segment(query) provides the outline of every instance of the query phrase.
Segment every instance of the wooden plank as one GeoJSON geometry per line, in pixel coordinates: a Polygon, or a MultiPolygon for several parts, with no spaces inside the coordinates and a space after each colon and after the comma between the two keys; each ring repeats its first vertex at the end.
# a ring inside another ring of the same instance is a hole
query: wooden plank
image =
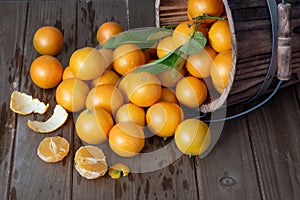
{"type": "MultiPolygon", "coordinates": [[[[78,23],[77,34],[77,48],[81,48],[86,46],[97,47],[98,44],[96,38],[97,30],[101,24],[107,21],[113,21],[119,23],[125,30],[128,28],[127,21],[128,18],[126,10],[127,6],[126,1],[122,0],[94,1],[82,1],[84,0],[78,2],[77,14],[78,18],[77,25],[78,23]]],[[[117,180],[110,178],[108,174],[96,180],[88,180],[80,176],[78,172],[73,167],[73,174],[72,197],[74,199],[95,199],[96,196],[99,199],[131,199],[134,189],[132,187],[133,183],[129,182],[127,177],[117,180]]],[[[109,165],[113,164],[119,159],[110,149],[107,143],[96,146],[102,149],[106,156],[109,165]]],[[[80,146],[85,145],[74,132],[74,143],[73,154],[80,146]]]]}
{"type": "Polygon", "coordinates": [[[98,44],[96,36],[98,28],[105,22],[109,21],[113,21],[118,23],[126,30],[128,27],[127,23],[126,2],[123,0],[117,0],[95,1],[97,0],[92,1],[88,1],[80,0],[78,6],[77,14],[78,16],[78,24],[77,41],[78,47],[76,48],[81,48],[86,46],[97,47],[98,44]]]}
{"type": "Polygon", "coordinates": [[[11,168],[14,140],[16,132],[16,115],[9,109],[10,95],[13,90],[18,90],[20,79],[20,74],[22,66],[23,47],[24,39],[22,34],[25,30],[25,26],[26,14],[27,6],[26,2],[21,2],[17,3],[13,2],[1,2],[0,5],[0,65],[1,69],[0,80],[0,149],[0,199],[6,199],[9,188],[9,183],[11,176],[11,168]]]}
{"type": "Polygon", "coordinates": [[[129,26],[129,29],[145,27],[151,27],[155,26],[155,0],[139,1],[141,0],[128,0],[129,17],[128,24],[129,22],[128,28],[129,26]]]}
{"type": "Polygon", "coordinates": [[[253,146],[254,152],[257,156],[257,169],[261,179],[260,183],[265,199],[300,199],[300,183],[299,179],[300,167],[300,142],[299,138],[300,120],[299,102],[297,100],[297,96],[293,86],[280,91],[271,101],[258,110],[249,115],[249,129],[253,146]]]}
{"type": "Polygon", "coordinates": [[[182,154],[175,145],[173,137],[169,139],[170,141],[166,144],[159,144],[159,140],[163,140],[162,139],[155,137],[152,144],[156,147],[152,151],[152,156],[145,155],[145,160],[138,163],[141,167],[142,171],[133,175],[132,181],[134,182],[135,186],[135,190],[134,199],[198,199],[198,194],[196,178],[196,173],[194,165],[194,159],[182,154]],[[147,170],[143,169],[143,165],[147,165],[147,170]]]}
{"type": "MultiPolygon", "coordinates": [[[[211,124],[210,127],[213,135],[215,131],[222,131],[220,139],[210,154],[208,154],[204,159],[196,158],[196,170],[199,194],[200,199],[260,199],[259,187],[254,164],[247,128],[246,119],[245,117],[239,117],[239,118],[227,121],[221,130],[222,124],[211,124]]],[[[240,112],[243,108],[240,106],[236,106],[229,109],[229,115],[240,112]]]]}
{"type": "Polygon", "coordinates": [[[73,131],[72,116],[70,116],[64,127],[48,134],[41,134],[31,131],[27,126],[28,119],[35,119],[45,121],[52,115],[55,104],[55,89],[43,90],[34,85],[30,78],[29,71],[31,62],[39,55],[34,49],[32,42],[35,31],[40,27],[46,25],[53,25],[57,27],[63,32],[66,44],[60,53],[56,56],[62,63],[65,67],[68,63],[70,53],[74,50],[74,30],[76,30],[76,2],[66,1],[30,1],[28,5],[27,24],[26,23],[24,54],[24,64],[21,76],[21,83],[20,90],[32,95],[34,97],[50,104],[49,110],[43,115],[18,116],[18,122],[15,146],[15,150],[12,175],[10,195],[9,198],[14,199],[67,199],[71,198],[70,184],[72,180],[72,155],[68,155],[68,157],[61,162],[52,164],[46,163],[39,159],[36,153],[39,142],[45,137],[58,135],[64,137],[70,142],[72,148],[72,139],[73,131]]]}

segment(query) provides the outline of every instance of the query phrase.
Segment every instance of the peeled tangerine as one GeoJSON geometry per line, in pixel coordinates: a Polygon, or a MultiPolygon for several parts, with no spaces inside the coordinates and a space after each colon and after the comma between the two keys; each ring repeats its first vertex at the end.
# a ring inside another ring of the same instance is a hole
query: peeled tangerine
{"type": "Polygon", "coordinates": [[[48,162],[57,162],[63,160],[63,158],[67,156],[69,151],[69,144],[67,140],[66,139],[59,136],[56,136],[52,137],[47,137],[41,141],[38,147],[37,154],[43,161],[48,162]]]}
{"type": "Polygon", "coordinates": [[[46,104],[42,102],[37,99],[35,99],[31,96],[24,93],[18,92],[19,91],[15,91],[11,94],[10,105],[10,109],[15,112],[19,114],[25,115],[29,114],[34,113],[44,114],[47,110],[49,106],[49,104],[45,105],[46,104]]]}
{"type": "Polygon", "coordinates": [[[54,107],[54,112],[52,116],[46,121],[45,122],[35,121],[28,120],[28,124],[29,128],[36,132],[45,133],[51,132],[54,131],[63,125],[67,119],[68,115],[68,114],[64,108],[57,104],[55,108],[54,107]]]}
{"type": "Polygon", "coordinates": [[[102,176],[107,172],[108,168],[105,158],[106,158],[102,150],[94,146],[82,146],[76,151],[74,160],[75,162],[75,169],[77,170],[80,175],[88,179],[94,179],[98,178],[102,176]]]}

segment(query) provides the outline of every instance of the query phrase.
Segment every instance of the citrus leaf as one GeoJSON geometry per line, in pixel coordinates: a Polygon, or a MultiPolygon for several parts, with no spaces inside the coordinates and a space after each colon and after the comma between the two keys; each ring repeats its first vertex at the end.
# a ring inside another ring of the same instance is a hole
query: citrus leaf
{"type": "Polygon", "coordinates": [[[148,40],[158,40],[171,35],[172,34],[172,30],[168,29],[164,29],[160,28],[156,31],[158,32],[153,32],[152,35],[151,33],[147,39],[148,40]]]}
{"type": "Polygon", "coordinates": [[[169,53],[163,57],[155,61],[142,66],[136,69],[136,72],[140,72],[145,71],[153,74],[157,74],[170,69],[180,70],[184,64],[185,62],[186,56],[179,53],[181,46],[174,51],[169,53]]]}
{"type": "Polygon", "coordinates": [[[172,31],[167,29],[160,28],[154,27],[149,27],[147,28],[141,28],[129,30],[121,33],[111,38],[104,44],[103,48],[110,48],[114,49],[123,44],[135,44],[141,48],[144,49],[150,48],[155,42],[164,37],[172,34],[172,31]]]}
{"type": "Polygon", "coordinates": [[[192,55],[197,53],[203,49],[205,47],[206,43],[206,39],[202,33],[197,31],[193,37],[185,44],[182,46],[180,50],[183,54],[188,55],[192,55]]]}

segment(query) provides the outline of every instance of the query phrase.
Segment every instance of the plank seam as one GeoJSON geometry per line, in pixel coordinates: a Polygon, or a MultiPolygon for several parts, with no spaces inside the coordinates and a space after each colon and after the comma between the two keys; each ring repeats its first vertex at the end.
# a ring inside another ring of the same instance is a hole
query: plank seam
{"type": "Polygon", "coordinates": [[[197,169],[196,162],[195,158],[196,159],[194,156],[193,160],[193,164],[195,173],[195,177],[194,175],[195,179],[196,189],[197,199],[200,199],[200,194],[198,182],[199,178],[198,180],[197,169]]]}
{"type": "MultiPolygon", "coordinates": [[[[15,151],[16,145],[16,141],[17,127],[16,129],[18,122],[18,116],[16,116],[14,121],[15,125],[15,129],[12,134],[13,135],[12,142],[10,162],[10,173],[8,179],[8,184],[6,196],[7,199],[10,199],[11,195],[10,190],[11,192],[12,177],[14,166],[15,151]]],[[[28,19],[28,15],[29,3],[30,2],[26,1],[26,10],[24,32],[22,36],[23,36],[22,47],[21,62],[20,77],[18,86],[15,88],[19,88],[17,89],[20,90],[20,86],[22,81],[22,77],[21,75],[23,70],[24,62],[24,54],[23,54],[25,46],[25,42],[27,27],[28,19]]]]}
{"type": "Polygon", "coordinates": [[[249,119],[247,115],[246,118],[246,124],[248,132],[249,139],[251,151],[252,151],[252,155],[254,162],[255,171],[257,175],[257,180],[259,188],[260,195],[262,200],[267,200],[266,195],[266,193],[263,182],[262,174],[260,166],[258,157],[257,152],[256,146],[254,142],[254,139],[251,128],[249,124],[249,119]]]}
{"type": "Polygon", "coordinates": [[[125,0],[126,12],[126,16],[127,30],[131,27],[129,27],[130,25],[130,21],[129,8],[129,4],[128,0],[125,0]]]}
{"type": "Polygon", "coordinates": [[[294,90],[296,98],[298,105],[299,110],[300,108],[300,84],[297,84],[294,88],[294,90]]]}

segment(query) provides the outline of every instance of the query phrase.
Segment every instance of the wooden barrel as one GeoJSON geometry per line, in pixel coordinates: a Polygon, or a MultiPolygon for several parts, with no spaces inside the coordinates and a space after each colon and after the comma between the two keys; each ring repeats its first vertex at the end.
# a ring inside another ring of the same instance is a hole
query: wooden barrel
{"type": "MultiPolygon", "coordinates": [[[[257,97],[270,91],[274,88],[274,83],[277,81],[275,72],[277,68],[277,33],[273,33],[277,30],[277,4],[275,0],[223,0],[227,15],[230,27],[232,42],[232,50],[233,60],[231,70],[229,83],[222,94],[217,98],[201,106],[200,109],[203,112],[211,112],[225,105],[230,105],[243,102],[247,102],[257,97]]],[[[188,20],[187,15],[187,0],[156,0],[156,25],[162,27],[166,25],[175,25],[183,21],[188,20]]],[[[282,85],[285,86],[300,82],[300,0],[292,0],[287,2],[291,4],[291,14],[292,60],[291,64],[292,72],[292,78],[282,85]]]]}

